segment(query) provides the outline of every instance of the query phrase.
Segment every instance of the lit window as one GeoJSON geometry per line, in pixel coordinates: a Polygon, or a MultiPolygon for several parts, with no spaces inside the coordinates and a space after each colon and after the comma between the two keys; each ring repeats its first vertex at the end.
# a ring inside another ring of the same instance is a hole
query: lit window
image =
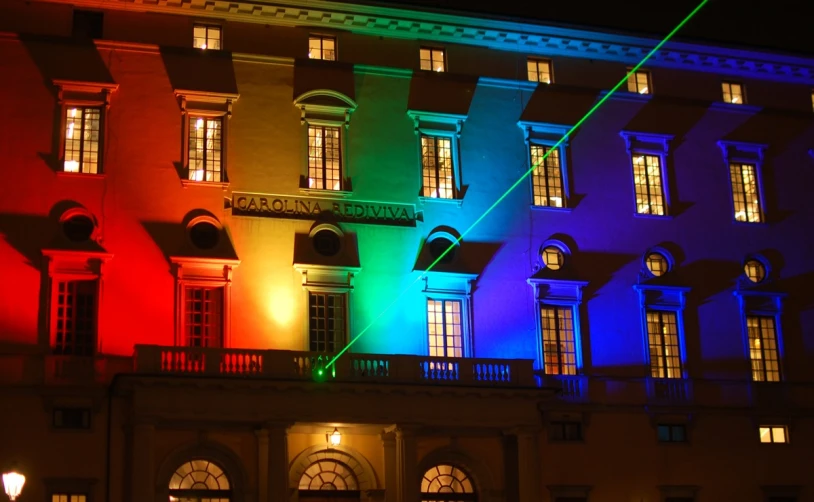
{"type": "Polygon", "coordinates": [[[747,316],[746,320],[747,326],[753,382],[780,382],[780,376],[779,356],[775,323],[775,318],[767,316],[747,316]]]}
{"type": "Polygon", "coordinates": [[[663,185],[662,181],[661,160],[660,156],[654,155],[647,155],[634,153],[632,157],[634,181],[636,200],[636,210],[638,214],[665,215],[665,209],[663,185]]]}
{"type": "Polygon", "coordinates": [[[645,261],[648,271],[655,277],[661,277],[669,271],[669,263],[667,259],[663,254],[656,252],[652,252],[647,254],[645,261]]]}
{"type": "Polygon", "coordinates": [[[546,374],[553,375],[577,375],[576,347],[574,328],[573,309],[569,307],[555,307],[543,305],[541,309],[541,323],[543,342],[544,369],[546,374]]]}
{"type": "Polygon", "coordinates": [[[87,502],[87,496],[83,494],[74,494],[61,493],[57,494],[52,494],[51,498],[51,502],[87,502]]]}
{"type": "Polygon", "coordinates": [[[455,194],[454,171],[452,153],[452,138],[446,137],[421,135],[422,161],[422,195],[426,197],[446,199],[453,199],[455,194]]]}
{"type": "Polygon", "coordinates": [[[674,425],[660,424],[657,426],[658,438],[659,442],[686,442],[686,429],[685,425],[674,425]]]}
{"type": "Polygon", "coordinates": [[[731,183],[732,187],[734,216],[736,221],[743,222],[758,223],[762,221],[762,214],[757,176],[756,165],[743,163],[731,163],[730,167],[731,183]]]}
{"type": "Polygon", "coordinates": [[[583,437],[582,432],[582,424],[579,422],[556,421],[549,424],[549,439],[555,441],[582,441],[583,437]]]}
{"type": "Polygon", "coordinates": [[[761,443],[789,443],[789,438],[788,431],[786,426],[760,426],[759,429],[761,443]]]}
{"type": "Polygon", "coordinates": [[[333,190],[341,190],[341,151],[340,142],[341,132],[339,127],[317,126],[308,126],[308,187],[312,189],[333,190]]]}
{"type": "Polygon", "coordinates": [[[682,378],[682,364],[679,343],[679,331],[676,312],[669,312],[648,310],[646,313],[651,373],[652,378],[682,378]]]}
{"type": "Polygon", "coordinates": [[[529,58],[527,62],[528,77],[528,81],[550,84],[552,80],[551,61],[549,60],[534,58],[529,58]]]}
{"type": "Polygon", "coordinates": [[[427,299],[427,305],[429,348],[429,355],[433,357],[464,357],[463,338],[463,317],[462,313],[463,305],[462,300],[445,300],[427,299]]]}
{"type": "Polygon", "coordinates": [[[559,207],[564,207],[565,199],[563,192],[563,180],[559,149],[532,144],[530,148],[531,163],[533,167],[532,176],[534,206],[559,207]]]}
{"type": "Polygon", "coordinates": [[[99,172],[100,154],[100,125],[102,109],[98,107],[68,107],[66,113],[64,147],[64,161],[63,168],[65,172],[76,173],[88,173],[95,174],[99,172]]]}
{"type": "Polygon", "coordinates": [[[420,69],[429,71],[442,72],[446,71],[445,50],[437,48],[420,48],[420,69]]]}
{"type": "Polygon", "coordinates": [[[324,490],[329,490],[333,492],[350,490],[354,491],[358,490],[358,483],[353,470],[343,463],[327,459],[316,461],[307,468],[299,481],[300,499],[310,498],[325,499],[324,490]],[[310,497],[305,497],[302,491],[309,492],[310,497]]]}
{"type": "Polygon", "coordinates": [[[187,347],[201,347],[218,348],[223,346],[223,287],[186,286],[184,290],[184,321],[185,343],[187,347]]]}
{"type": "Polygon", "coordinates": [[[203,117],[191,116],[189,126],[189,180],[197,182],[219,182],[223,181],[222,172],[222,117],[203,117]]]}
{"type": "Polygon", "coordinates": [[[311,59],[318,59],[332,61],[336,61],[336,38],[325,36],[311,35],[309,38],[309,46],[308,57],[311,59]]]}
{"type": "Polygon", "coordinates": [[[180,465],[171,478],[168,486],[170,501],[194,501],[229,502],[231,498],[231,488],[229,480],[221,467],[212,462],[202,459],[195,459],[180,465]]]}
{"type": "Polygon", "coordinates": [[[421,481],[421,501],[431,501],[446,500],[460,502],[477,500],[477,496],[473,482],[464,471],[452,465],[445,464],[441,464],[433,467],[425,472],[421,481]]]}
{"type": "Polygon", "coordinates": [[[221,50],[222,31],[221,27],[209,25],[194,25],[194,35],[193,44],[194,48],[202,49],[221,50]]]}
{"type": "Polygon", "coordinates": [[[743,91],[743,87],[741,84],[729,82],[722,82],[723,101],[726,103],[737,104],[744,104],[745,101],[743,91]]]}
{"type": "Polygon", "coordinates": [[[309,350],[313,352],[321,352],[334,353],[342,349],[345,343],[346,321],[347,317],[346,302],[346,297],[345,293],[321,292],[309,291],[309,350]]]}
{"type": "Polygon", "coordinates": [[[542,251],[541,256],[543,264],[546,268],[553,270],[559,270],[564,264],[564,252],[555,246],[547,246],[542,251]]]}
{"type": "Polygon", "coordinates": [[[759,260],[753,259],[749,259],[744,265],[744,272],[746,276],[751,282],[756,283],[762,282],[766,275],[766,269],[764,265],[759,260]]]}
{"type": "Polygon", "coordinates": [[[93,280],[69,280],[59,281],[56,285],[56,295],[53,313],[54,319],[54,338],[53,353],[63,355],[89,356],[94,354],[96,345],[98,281],[93,280]]]}
{"type": "Polygon", "coordinates": [[[651,94],[650,76],[650,72],[642,69],[628,75],[628,91],[633,93],[644,94],[651,94]]]}
{"type": "Polygon", "coordinates": [[[814,90],[812,90],[811,92],[811,96],[812,108],[814,112],[814,90]]]}

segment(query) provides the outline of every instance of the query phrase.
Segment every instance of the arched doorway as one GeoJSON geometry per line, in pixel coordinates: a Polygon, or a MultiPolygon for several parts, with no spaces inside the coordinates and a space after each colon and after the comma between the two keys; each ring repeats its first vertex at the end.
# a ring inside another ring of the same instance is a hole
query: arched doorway
{"type": "Polygon", "coordinates": [[[421,482],[421,501],[426,502],[468,502],[477,501],[477,495],[474,484],[468,474],[458,467],[448,464],[439,464],[432,467],[425,472],[421,482]]]}
{"type": "Polygon", "coordinates": [[[305,469],[299,482],[299,499],[311,502],[359,502],[360,494],[358,481],[352,469],[343,463],[332,459],[323,459],[314,462],[305,469]]]}
{"type": "Polygon", "coordinates": [[[176,469],[169,482],[169,502],[232,502],[231,484],[223,469],[218,465],[206,459],[194,459],[184,463],[176,469]]]}

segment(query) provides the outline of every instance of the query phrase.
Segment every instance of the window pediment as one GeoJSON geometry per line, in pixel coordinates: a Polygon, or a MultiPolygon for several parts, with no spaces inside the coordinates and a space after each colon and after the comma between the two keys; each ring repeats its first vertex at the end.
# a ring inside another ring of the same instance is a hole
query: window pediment
{"type": "Polygon", "coordinates": [[[239,99],[239,94],[233,93],[224,93],[194,90],[174,89],[175,94],[183,113],[190,111],[201,112],[205,113],[210,112],[214,115],[224,115],[231,117],[233,103],[239,99]]]}
{"type": "Polygon", "coordinates": [[[303,288],[316,291],[321,289],[333,291],[352,291],[354,287],[353,283],[356,276],[361,271],[361,267],[345,266],[330,266],[313,264],[295,263],[293,268],[302,274],[302,284],[303,288]]]}
{"type": "Polygon", "coordinates": [[[456,135],[459,139],[463,125],[467,118],[467,115],[452,114],[415,110],[408,110],[407,114],[414,122],[414,129],[416,134],[435,134],[456,135]]]}
{"type": "Polygon", "coordinates": [[[170,256],[170,261],[173,266],[177,279],[187,281],[201,281],[223,283],[223,284],[231,282],[233,270],[240,264],[240,260],[232,259],[188,257],[170,256]]]}
{"type": "Polygon", "coordinates": [[[103,271],[104,265],[113,258],[113,254],[101,251],[87,251],[69,250],[45,249],[41,252],[48,260],[48,271],[50,276],[63,275],[74,275],[101,276],[103,271]]]}
{"type": "Polygon", "coordinates": [[[99,106],[103,105],[109,109],[111,96],[118,88],[118,84],[113,82],[102,82],[80,81],[64,80],[56,79],[51,82],[58,88],[58,99],[61,104],[79,104],[93,106],[99,106]]]}
{"type": "Polygon", "coordinates": [[[721,140],[717,142],[721,150],[727,163],[736,162],[740,162],[761,164],[763,162],[767,145],[763,144],[721,140]]]}
{"type": "Polygon", "coordinates": [[[667,310],[683,310],[685,306],[686,296],[691,289],[687,287],[656,285],[650,285],[638,284],[633,287],[639,295],[640,304],[642,308],[659,308],[667,310]]]}
{"type": "Polygon", "coordinates": [[[340,125],[349,126],[350,117],[357,107],[357,103],[352,99],[344,94],[337,91],[326,89],[319,89],[306,92],[296,98],[293,103],[301,110],[301,124],[307,123],[318,125],[340,125]]]}
{"type": "MultiPolygon", "coordinates": [[[[560,141],[571,130],[573,126],[560,124],[529,121],[518,121],[517,125],[524,132],[524,139],[527,143],[537,141],[545,144],[552,145],[560,141]]],[[[566,137],[559,145],[564,147],[568,145],[570,137],[566,137]]]]}
{"type": "Polygon", "coordinates": [[[670,147],[670,143],[674,137],[673,135],[650,133],[635,132],[629,131],[621,131],[620,135],[625,141],[628,152],[634,151],[658,153],[669,153],[670,147]]]}
{"type": "Polygon", "coordinates": [[[437,272],[429,271],[423,273],[424,293],[438,294],[461,295],[469,296],[472,292],[472,288],[475,282],[479,278],[477,274],[449,272],[437,272]]]}
{"type": "Polygon", "coordinates": [[[544,300],[548,303],[561,303],[565,305],[578,305],[582,299],[582,290],[588,283],[587,281],[565,280],[559,280],[540,278],[530,278],[526,282],[534,288],[535,299],[540,300],[544,300]]]}

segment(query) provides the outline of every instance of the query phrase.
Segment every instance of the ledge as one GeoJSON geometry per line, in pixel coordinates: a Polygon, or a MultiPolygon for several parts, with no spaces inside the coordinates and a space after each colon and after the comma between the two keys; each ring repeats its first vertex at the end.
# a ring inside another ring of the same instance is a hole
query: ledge
{"type": "Polygon", "coordinates": [[[573,207],[565,207],[545,206],[541,206],[530,204],[530,209],[533,211],[549,212],[572,213],[573,211],[573,207]]]}
{"type": "Polygon", "coordinates": [[[327,198],[346,199],[353,196],[353,191],[335,190],[321,189],[303,188],[299,188],[299,192],[305,195],[313,197],[317,197],[322,199],[327,198]]]}
{"type": "Polygon", "coordinates": [[[105,173],[91,173],[73,172],[57,171],[56,173],[57,177],[68,178],[78,178],[90,179],[103,180],[107,177],[105,173]]]}
{"type": "Polygon", "coordinates": [[[453,198],[449,199],[445,198],[437,198],[433,197],[419,196],[419,201],[422,205],[428,202],[435,203],[450,205],[455,205],[460,208],[463,203],[463,198],[453,198]]]}
{"type": "MultiPolygon", "coordinates": [[[[653,93],[643,94],[620,90],[618,90],[610,96],[610,99],[643,103],[650,102],[653,98],[653,93]]],[[[599,93],[600,98],[610,94],[610,90],[603,90],[599,93]]]]}
{"type": "Polygon", "coordinates": [[[195,181],[186,179],[182,179],[181,181],[183,188],[194,187],[219,188],[226,192],[229,186],[230,186],[230,182],[217,182],[195,181]]]}
{"type": "Polygon", "coordinates": [[[721,102],[712,102],[709,108],[712,110],[741,113],[747,113],[754,114],[763,110],[763,107],[749,104],[737,104],[721,102]]]}

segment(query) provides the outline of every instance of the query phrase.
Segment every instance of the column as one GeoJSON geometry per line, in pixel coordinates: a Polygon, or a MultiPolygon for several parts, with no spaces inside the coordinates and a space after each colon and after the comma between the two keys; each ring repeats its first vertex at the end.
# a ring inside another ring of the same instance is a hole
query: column
{"type": "Polygon", "coordinates": [[[287,432],[290,424],[278,424],[274,423],[267,426],[268,436],[267,461],[267,502],[288,502],[290,497],[289,490],[289,463],[287,443],[287,432]]]}
{"type": "Polygon", "coordinates": [[[394,432],[383,432],[380,437],[382,441],[384,461],[384,472],[385,502],[397,502],[397,490],[398,480],[397,482],[396,440],[394,432]]]}
{"type": "Polygon", "coordinates": [[[258,453],[258,495],[257,500],[260,502],[264,502],[268,501],[268,476],[262,473],[268,473],[269,449],[269,434],[267,429],[260,429],[255,431],[257,439],[258,453]]]}
{"type": "Polygon", "coordinates": [[[511,432],[516,438],[517,464],[517,475],[519,502],[538,502],[541,498],[541,485],[540,481],[542,477],[539,452],[540,445],[539,438],[539,431],[532,429],[518,428],[511,432]]]}
{"type": "Polygon", "coordinates": [[[403,427],[399,427],[395,429],[395,444],[397,491],[396,502],[415,502],[419,500],[420,492],[419,480],[417,470],[417,443],[414,431],[403,427]]]}
{"type": "Polygon", "coordinates": [[[138,422],[132,425],[131,433],[132,447],[131,484],[131,502],[154,501],[156,496],[154,457],[155,429],[154,424],[147,422],[138,422]]]}

